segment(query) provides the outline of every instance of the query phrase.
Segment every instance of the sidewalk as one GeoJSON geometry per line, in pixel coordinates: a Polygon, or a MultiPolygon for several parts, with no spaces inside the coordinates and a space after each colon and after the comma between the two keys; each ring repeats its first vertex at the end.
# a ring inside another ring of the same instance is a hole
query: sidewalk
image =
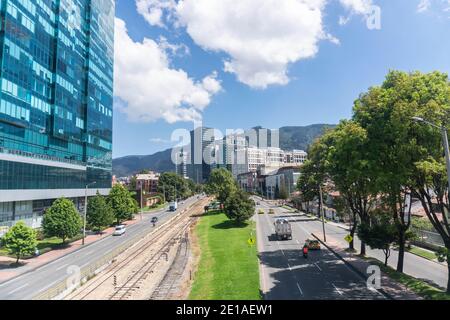
{"type": "MultiPolygon", "coordinates": [[[[107,228],[109,229],[104,230],[102,234],[90,234],[86,236],[84,247],[82,244],[82,239],[69,243],[66,247],[52,250],[39,256],[24,260],[20,260],[21,266],[17,267],[9,266],[16,261],[16,259],[4,256],[0,256],[0,283],[2,283],[26,273],[34,270],[46,264],[65,256],[89,245],[112,235],[115,229],[114,227],[107,228]]],[[[123,222],[124,225],[129,226],[142,222],[141,221],[138,213],[134,219],[123,222]]],[[[143,215],[150,214],[158,211],[143,212],[143,215]]]]}
{"type": "MultiPolygon", "coordinates": [[[[365,279],[373,273],[368,274],[367,272],[371,264],[352,253],[347,252],[344,248],[342,248],[337,240],[331,236],[327,235],[327,242],[323,243],[322,238],[313,233],[312,235],[316,238],[326,247],[342,260],[355,272],[365,279]]],[[[391,299],[398,300],[423,300],[423,298],[419,296],[403,285],[393,280],[381,271],[381,288],[380,292],[391,299]]]]}

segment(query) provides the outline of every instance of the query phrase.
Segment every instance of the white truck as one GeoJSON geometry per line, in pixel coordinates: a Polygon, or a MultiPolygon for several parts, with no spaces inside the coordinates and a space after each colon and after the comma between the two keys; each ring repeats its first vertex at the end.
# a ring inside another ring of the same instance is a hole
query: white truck
{"type": "Polygon", "coordinates": [[[174,201],[170,203],[169,207],[169,211],[173,211],[172,212],[177,210],[178,206],[177,201],[174,201]]]}
{"type": "Polygon", "coordinates": [[[287,219],[277,219],[274,223],[276,236],[278,240],[291,240],[292,238],[292,230],[291,225],[287,219]]]}

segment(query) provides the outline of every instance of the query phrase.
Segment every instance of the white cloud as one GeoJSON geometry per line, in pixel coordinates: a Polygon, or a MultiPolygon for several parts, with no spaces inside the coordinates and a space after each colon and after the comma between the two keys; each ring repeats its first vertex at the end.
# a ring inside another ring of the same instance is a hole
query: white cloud
{"type": "MultiPolygon", "coordinates": [[[[180,0],[175,4],[172,0],[170,6],[166,5],[164,10],[169,11],[167,15],[174,18],[174,26],[185,27],[187,32],[196,44],[209,51],[222,52],[229,56],[224,62],[224,71],[236,74],[239,81],[255,88],[263,89],[270,85],[283,85],[289,82],[288,70],[289,64],[315,56],[318,51],[318,41],[323,40],[328,40],[338,44],[338,40],[325,32],[323,26],[323,11],[326,1],[322,0],[206,0],[180,0]]],[[[143,10],[141,13],[144,17],[159,7],[154,4],[159,0],[137,0],[143,10]]],[[[163,19],[156,23],[147,19],[150,24],[158,25],[163,19]]],[[[168,2],[160,0],[162,4],[168,2]]]]}
{"type": "Polygon", "coordinates": [[[339,20],[339,24],[341,25],[345,25],[346,24],[350,21],[352,16],[357,15],[362,16],[366,19],[372,12],[373,5],[374,5],[372,0],[339,0],[341,5],[348,11],[349,15],[346,17],[340,16],[339,20]]]}
{"type": "Polygon", "coordinates": [[[420,0],[420,1],[417,7],[417,12],[422,13],[427,11],[431,9],[433,6],[439,11],[447,12],[450,11],[450,0],[420,0]]]}
{"type": "Polygon", "coordinates": [[[372,0],[340,0],[341,5],[346,9],[350,11],[353,14],[366,15],[370,13],[371,12],[371,8],[373,4],[372,0]]]}
{"type": "Polygon", "coordinates": [[[147,21],[149,23],[154,26],[165,27],[165,20],[170,19],[171,10],[175,8],[176,4],[175,0],[136,0],[136,6],[137,10],[147,21]]]}
{"type": "Polygon", "coordinates": [[[166,51],[168,43],[161,45],[151,39],[144,38],[142,42],[134,42],[128,34],[124,21],[116,18],[115,23],[115,74],[114,78],[116,101],[116,107],[122,112],[126,113],[131,121],[149,122],[159,119],[163,119],[170,123],[181,121],[192,121],[201,119],[201,112],[210,104],[212,96],[221,90],[221,85],[214,72],[200,81],[194,81],[184,70],[171,68],[170,59],[166,51]]]}
{"type": "Polygon", "coordinates": [[[418,4],[417,11],[419,12],[423,12],[428,10],[431,4],[431,1],[429,0],[420,0],[420,3],[418,4]]]}
{"type": "Polygon", "coordinates": [[[173,142],[170,140],[165,139],[161,138],[150,138],[149,141],[153,143],[160,144],[168,144],[173,142]]]}

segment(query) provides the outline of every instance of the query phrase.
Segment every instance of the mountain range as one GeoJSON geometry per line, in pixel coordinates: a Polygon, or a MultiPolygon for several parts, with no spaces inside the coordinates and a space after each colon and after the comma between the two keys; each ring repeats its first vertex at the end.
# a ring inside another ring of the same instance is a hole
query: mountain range
{"type": "MultiPolygon", "coordinates": [[[[160,172],[175,171],[175,167],[171,160],[171,154],[172,148],[149,155],[132,155],[113,159],[113,174],[119,177],[132,175],[144,169],[160,172]]],[[[336,125],[322,124],[315,124],[307,126],[293,126],[281,127],[279,130],[280,148],[284,150],[292,150],[296,149],[301,150],[307,150],[310,144],[323,133],[326,128],[332,128],[336,125]]]]}

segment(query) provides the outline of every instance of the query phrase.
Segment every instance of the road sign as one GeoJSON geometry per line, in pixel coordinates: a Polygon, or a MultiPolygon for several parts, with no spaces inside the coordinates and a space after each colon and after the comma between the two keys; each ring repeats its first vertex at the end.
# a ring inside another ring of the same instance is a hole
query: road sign
{"type": "Polygon", "coordinates": [[[254,238],[249,238],[247,242],[248,242],[248,244],[252,246],[253,245],[254,245],[256,241],[255,240],[254,238]]]}
{"type": "Polygon", "coordinates": [[[349,243],[351,243],[353,239],[353,237],[349,234],[343,238],[349,243]]]}

